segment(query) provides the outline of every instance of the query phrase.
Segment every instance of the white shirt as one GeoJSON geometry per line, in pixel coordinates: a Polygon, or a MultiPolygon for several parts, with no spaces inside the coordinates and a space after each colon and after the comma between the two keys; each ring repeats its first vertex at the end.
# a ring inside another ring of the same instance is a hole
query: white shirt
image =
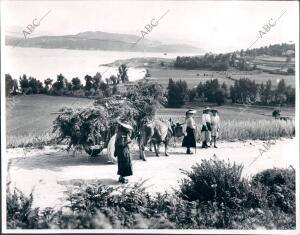
{"type": "Polygon", "coordinates": [[[194,119],[192,117],[188,117],[190,118],[187,118],[185,124],[186,122],[187,127],[189,127],[193,129],[197,128],[196,127],[194,119]]]}
{"type": "Polygon", "coordinates": [[[212,116],[211,119],[211,124],[216,126],[218,129],[220,125],[220,119],[218,115],[214,116],[212,116]]]}
{"type": "Polygon", "coordinates": [[[210,124],[211,120],[210,115],[207,113],[203,113],[202,118],[202,124],[205,125],[206,125],[206,122],[209,122],[210,124]]]}

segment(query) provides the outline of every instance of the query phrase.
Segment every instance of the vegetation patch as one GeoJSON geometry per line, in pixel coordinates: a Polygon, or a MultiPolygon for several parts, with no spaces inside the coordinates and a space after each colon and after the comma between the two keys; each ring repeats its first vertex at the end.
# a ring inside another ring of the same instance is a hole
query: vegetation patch
{"type": "Polygon", "coordinates": [[[295,211],[295,171],[291,169],[269,169],[257,174],[250,180],[240,177],[244,166],[214,159],[204,160],[193,167],[191,171],[185,173],[187,178],[183,179],[180,185],[180,189],[171,193],[157,194],[151,197],[143,185],[144,181],[133,185],[113,187],[96,183],[88,184],[83,182],[72,186],[67,190],[65,206],[59,209],[47,208],[43,210],[32,207],[33,195],[27,197],[17,190],[7,193],[7,228],[12,229],[43,229],[47,228],[66,229],[122,229],[126,228],[133,229],[245,229],[263,228],[268,229],[295,229],[296,222],[295,211]]]}

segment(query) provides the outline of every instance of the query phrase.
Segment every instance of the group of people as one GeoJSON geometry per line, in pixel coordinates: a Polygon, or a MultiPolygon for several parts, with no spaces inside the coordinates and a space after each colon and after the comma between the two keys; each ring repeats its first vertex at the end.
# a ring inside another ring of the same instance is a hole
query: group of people
{"type": "MultiPolygon", "coordinates": [[[[216,143],[217,140],[220,127],[220,120],[217,109],[210,109],[209,107],[205,107],[204,111],[203,109],[202,120],[201,132],[202,138],[202,148],[208,148],[212,146],[212,145],[216,148],[217,148],[216,143]]],[[[186,130],[184,138],[182,143],[182,147],[186,147],[187,149],[187,154],[193,154],[191,150],[191,148],[196,148],[196,140],[197,140],[196,136],[197,132],[196,127],[197,129],[196,124],[193,118],[193,115],[198,111],[194,110],[191,109],[186,112],[186,119],[184,124],[186,125],[186,130]]]]}
{"type": "MultiPolygon", "coordinates": [[[[114,154],[117,158],[118,166],[119,183],[126,183],[129,181],[125,177],[133,175],[132,166],[129,145],[131,142],[130,134],[133,129],[132,126],[127,123],[123,122],[118,122],[118,129],[116,137],[115,146],[115,150],[114,154]]],[[[217,109],[211,109],[207,107],[203,110],[201,131],[202,137],[202,148],[207,148],[213,145],[217,149],[216,143],[220,126],[220,121],[217,109]]],[[[197,126],[192,116],[198,111],[189,109],[186,113],[186,119],[184,123],[182,123],[186,125],[186,131],[184,135],[182,146],[187,148],[187,154],[193,154],[190,148],[196,148],[196,142],[197,126]]]]}

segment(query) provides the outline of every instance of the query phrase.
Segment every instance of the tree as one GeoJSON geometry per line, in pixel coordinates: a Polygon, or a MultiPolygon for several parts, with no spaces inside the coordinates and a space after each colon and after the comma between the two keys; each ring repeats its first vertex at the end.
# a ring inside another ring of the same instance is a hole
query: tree
{"type": "Polygon", "coordinates": [[[81,87],[81,82],[79,78],[77,77],[73,78],[72,78],[71,82],[72,86],[72,90],[75,91],[80,89],[81,87]]]}
{"type": "Polygon", "coordinates": [[[56,76],[58,77],[57,78],[56,82],[53,83],[52,88],[53,93],[59,95],[63,95],[64,91],[64,90],[66,87],[65,81],[66,81],[65,77],[61,74],[60,74],[56,76]]]}
{"type": "Polygon", "coordinates": [[[252,81],[249,79],[238,79],[240,80],[236,80],[233,86],[231,86],[230,91],[230,97],[232,100],[232,102],[244,103],[251,102],[255,102],[257,97],[258,89],[259,85],[254,82],[256,81],[252,81]]]}
{"type": "Polygon", "coordinates": [[[22,94],[26,94],[29,93],[29,82],[26,75],[24,73],[22,77],[21,76],[19,80],[21,91],[22,94]]]}
{"type": "Polygon", "coordinates": [[[5,74],[5,85],[6,97],[9,97],[10,96],[13,89],[13,80],[10,74],[5,74]]]}
{"type": "Polygon", "coordinates": [[[192,88],[194,89],[189,89],[188,92],[188,97],[190,102],[193,102],[195,99],[197,95],[197,92],[196,88],[192,88]]]}
{"type": "Polygon", "coordinates": [[[28,81],[28,85],[30,89],[33,94],[38,94],[42,92],[43,90],[43,83],[36,79],[37,78],[29,77],[28,81]]]}
{"type": "Polygon", "coordinates": [[[197,86],[196,90],[197,92],[198,97],[200,98],[204,98],[204,92],[205,88],[204,87],[204,83],[203,85],[201,81],[197,86]]]}
{"type": "Polygon", "coordinates": [[[221,62],[216,62],[212,67],[213,70],[220,71],[226,71],[229,67],[229,62],[227,61],[219,61],[221,62]]]}
{"type": "Polygon", "coordinates": [[[228,98],[229,97],[228,88],[227,84],[224,82],[223,82],[221,86],[221,87],[225,92],[225,97],[228,98]]]}
{"type": "Polygon", "coordinates": [[[72,91],[73,85],[72,87],[72,82],[68,82],[68,80],[65,80],[66,90],[69,91],[67,92],[72,91]]]}
{"type": "Polygon", "coordinates": [[[128,77],[127,73],[128,69],[126,65],[127,64],[123,64],[117,69],[119,70],[119,74],[120,78],[123,83],[128,82],[128,77]]]}
{"type": "Polygon", "coordinates": [[[215,94],[215,101],[218,105],[222,105],[226,103],[226,93],[224,89],[223,88],[219,88],[215,91],[214,96],[215,94]]]}
{"type": "Polygon", "coordinates": [[[53,81],[51,78],[48,78],[44,81],[46,93],[48,92],[53,81]]]}
{"type": "Polygon", "coordinates": [[[263,104],[270,104],[273,100],[273,96],[272,85],[271,80],[268,80],[264,86],[263,82],[260,86],[259,92],[260,94],[260,99],[263,104]]]}
{"type": "Polygon", "coordinates": [[[282,78],[279,82],[275,91],[275,97],[276,103],[282,104],[286,102],[287,98],[286,93],[285,95],[286,91],[286,86],[284,78],[283,80],[282,78]]]}
{"type": "Polygon", "coordinates": [[[169,81],[168,88],[167,87],[168,93],[167,97],[168,101],[168,106],[171,107],[180,107],[184,105],[185,103],[187,92],[187,84],[186,82],[181,80],[174,82],[170,77],[169,81]]]}
{"type": "Polygon", "coordinates": [[[92,87],[93,89],[93,79],[90,75],[86,75],[84,78],[86,82],[85,86],[85,90],[89,91],[92,87]]]}
{"type": "Polygon", "coordinates": [[[101,82],[100,85],[100,87],[99,87],[102,92],[103,90],[103,92],[107,90],[108,88],[109,90],[109,85],[103,82],[101,82]]]}
{"type": "Polygon", "coordinates": [[[19,88],[17,79],[13,79],[13,86],[11,94],[14,95],[15,95],[19,92],[18,91],[19,88]]]}
{"type": "Polygon", "coordinates": [[[100,84],[102,80],[102,76],[98,71],[95,76],[93,78],[93,88],[96,90],[98,90],[100,86],[100,84]]]}
{"type": "Polygon", "coordinates": [[[155,114],[157,108],[168,103],[165,95],[165,91],[162,85],[153,82],[142,80],[136,85],[127,87],[127,91],[125,94],[126,100],[130,101],[135,109],[138,111],[138,115],[135,118],[137,123],[137,127],[140,128],[143,123],[148,120],[153,118],[155,114]]]}
{"type": "Polygon", "coordinates": [[[285,93],[287,98],[286,102],[290,104],[295,104],[295,88],[290,87],[292,86],[287,86],[286,91],[285,93]]]}
{"type": "Polygon", "coordinates": [[[114,75],[111,75],[109,79],[111,80],[113,85],[116,85],[117,83],[118,78],[114,75]]]}

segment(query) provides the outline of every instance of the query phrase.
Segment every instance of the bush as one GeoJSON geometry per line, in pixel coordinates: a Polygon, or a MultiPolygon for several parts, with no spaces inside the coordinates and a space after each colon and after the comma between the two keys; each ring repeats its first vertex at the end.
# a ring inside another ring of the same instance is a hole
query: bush
{"type": "Polygon", "coordinates": [[[28,197],[24,195],[20,190],[14,189],[13,192],[7,192],[7,222],[8,220],[7,227],[10,228],[25,228],[32,229],[36,226],[33,225],[37,222],[37,218],[38,208],[32,210],[33,197],[32,192],[28,197]]]}
{"type": "Polygon", "coordinates": [[[271,169],[265,170],[255,175],[252,180],[252,184],[256,186],[262,183],[267,194],[268,205],[270,208],[277,207],[281,210],[286,213],[292,213],[296,211],[295,204],[295,171],[292,169],[280,169],[274,168],[276,169],[271,169]]]}
{"type": "Polygon", "coordinates": [[[185,199],[192,201],[197,201],[201,202],[214,201],[221,203],[230,207],[238,206],[236,204],[241,202],[241,200],[245,200],[245,194],[247,190],[245,181],[241,177],[243,167],[242,165],[232,164],[223,160],[218,160],[216,159],[204,160],[199,165],[198,163],[192,167],[192,171],[183,171],[188,178],[183,180],[180,186],[180,195],[185,199]]]}
{"type": "Polygon", "coordinates": [[[87,184],[83,181],[71,186],[67,192],[67,202],[59,211],[48,208],[41,210],[37,208],[32,208],[33,194],[27,197],[16,189],[13,193],[7,192],[7,226],[10,230],[14,228],[25,229],[43,229],[47,228],[58,229],[255,229],[259,228],[272,229],[295,229],[296,222],[295,207],[295,171],[288,169],[269,169],[257,174],[250,180],[241,178],[243,166],[214,159],[209,159],[201,162],[193,167],[191,172],[185,172],[189,178],[182,181],[178,192],[151,195],[146,192],[143,182],[132,185],[118,186],[108,186],[97,183],[87,184]]]}

